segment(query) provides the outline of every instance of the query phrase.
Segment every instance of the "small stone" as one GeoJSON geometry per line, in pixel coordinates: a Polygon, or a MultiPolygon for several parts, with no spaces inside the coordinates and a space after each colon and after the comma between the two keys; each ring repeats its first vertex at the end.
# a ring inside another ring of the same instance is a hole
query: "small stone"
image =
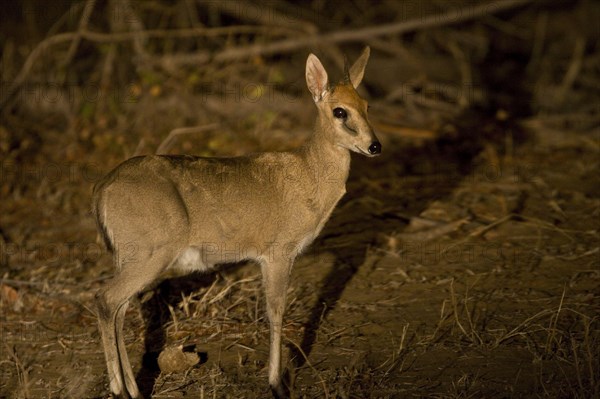
{"type": "Polygon", "coordinates": [[[178,346],[176,347],[168,347],[162,350],[158,357],[158,364],[162,373],[167,373],[182,372],[199,363],[200,359],[197,353],[191,352],[183,352],[183,346],[178,346]]]}

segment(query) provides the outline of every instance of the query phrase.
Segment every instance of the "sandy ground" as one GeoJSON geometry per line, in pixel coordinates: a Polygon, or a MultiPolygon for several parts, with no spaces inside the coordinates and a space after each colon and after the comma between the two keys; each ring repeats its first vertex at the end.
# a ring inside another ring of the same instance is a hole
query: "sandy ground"
{"type": "MultiPolygon", "coordinates": [[[[518,144],[504,145],[515,128],[495,126],[499,138],[463,148],[470,131],[450,141],[418,143],[385,139],[384,155],[374,160],[355,156],[347,193],[316,243],[296,262],[285,321],[286,364],[294,395],[299,398],[507,397],[598,397],[599,326],[598,321],[600,186],[597,142],[582,134],[558,145],[544,142],[542,132],[528,131],[518,144]]],[[[96,242],[95,229],[87,204],[94,179],[83,181],[80,164],[72,163],[73,177],[58,176],[56,184],[44,186],[51,170],[46,163],[30,169],[31,179],[11,187],[22,192],[2,202],[3,234],[20,244],[5,244],[3,266],[7,272],[2,282],[2,334],[0,397],[107,397],[106,371],[93,309],[93,294],[112,273],[110,258],[96,242]]],[[[128,312],[126,331],[128,347],[142,390],[151,397],[268,397],[266,370],[268,334],[259,271],[253,263],[221,267],[217,273],[168,280],[142,296],[128,312]],[[199,354],[202,363],[181,373],[161,374],[155,360],[163,347],[180,345],[199,354]]]]}

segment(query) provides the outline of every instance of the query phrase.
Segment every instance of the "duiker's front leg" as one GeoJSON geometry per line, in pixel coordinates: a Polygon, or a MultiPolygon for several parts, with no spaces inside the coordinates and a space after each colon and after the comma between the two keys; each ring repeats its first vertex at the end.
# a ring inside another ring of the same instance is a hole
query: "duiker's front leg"
{"type": "Polygon", "coordinates": [[[278,398],[284,398],[288,396],[285,388],[282,382],[281,361],[281,344],[283,317],[286,304],[286,296],[293,260],[279,260],[275,261],[269,260],[262,263],[262,269],[263,281],[266,297],[267,312],[270,324],[270,344],[269,367],[269,383],[274,396],[278,398]]]}

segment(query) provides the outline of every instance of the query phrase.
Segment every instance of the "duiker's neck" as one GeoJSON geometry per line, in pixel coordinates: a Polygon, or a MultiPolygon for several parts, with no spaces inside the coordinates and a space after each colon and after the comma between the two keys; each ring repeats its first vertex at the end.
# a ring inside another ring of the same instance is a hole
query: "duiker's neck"
{"type": "Polygon", "coordinates": [[[319,112],[312,135],[310,137],[302,149],[303,155],[312,168],[319,168],[318,175],[328,178],[332,183],[335,182],[345,184],[349,173],[350,165],[350,153],[348,149],[342,147],[335,141],[335,137],[332,126],[326,116],[319,112]]]}

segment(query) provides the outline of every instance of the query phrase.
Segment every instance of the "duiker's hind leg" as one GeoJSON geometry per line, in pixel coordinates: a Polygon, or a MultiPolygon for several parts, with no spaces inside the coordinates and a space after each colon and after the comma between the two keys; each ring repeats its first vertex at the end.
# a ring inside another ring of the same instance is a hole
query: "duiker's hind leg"
{"type": "Polygon", "coordinates": [[[102,297],[98,295],[97,300],[99,328],[106,360],[110,387],[111,392],[117,397],[121,397],[123,390],[123,382],[118,351],[116,340],[116,322],[115,318],[116,310],[110,308],[102,297]]]}
{"type": "Polygon", "coordinates": [[[125,386],[132,397],[136,398],[141,396],[139,392],[126,350],[123,333],[124,320],[129,301],[127,301],[118,309],[116,317],[116,328],[117,346],[121,368],[123,374],[125,386]]]}
{"type": "Polygon", "coordinates": [[[163,250],[144,256],[139,256],[140,261],[126,264],[116,277],[107,284],[106,288],[97,295],[99,324],[106,359],[111,391],[117,397],[126,397],[141,398],[128,357],[123,337],[123,329],[124,319],[129,299],[155,281],[164,269],[172,262],[175,252],[163,250]]]}

